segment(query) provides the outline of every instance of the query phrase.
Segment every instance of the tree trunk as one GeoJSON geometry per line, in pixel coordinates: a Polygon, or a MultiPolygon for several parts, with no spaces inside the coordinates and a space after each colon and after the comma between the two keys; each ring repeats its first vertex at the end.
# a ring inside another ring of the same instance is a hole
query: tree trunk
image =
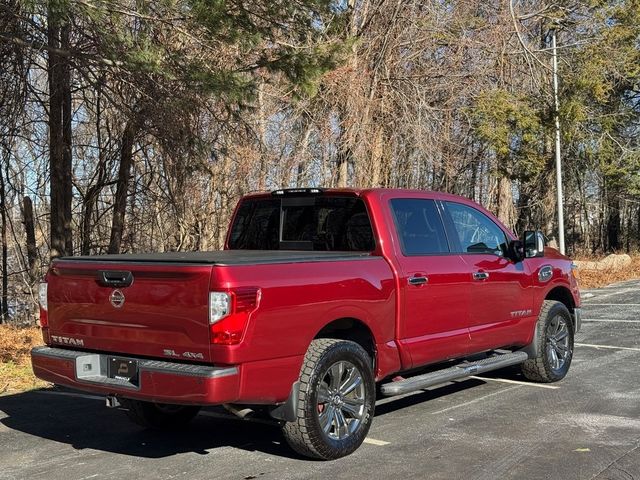
{"type": "Polygon", "coordinates": [[[119,253],[121,248],[124,226],[124,221],[127,204],[127,196],[133,161],[133,148],[137,129],[131,119],[127,124],[123,133],[120,154],[120,163],[116,187],[116,191],[112,221],[111,233],[108,253],[119,253]]]}
{"type": "Polygon", "coordinates": [[[514,210],[512,188],[511,180],[505,176],[499,176],[497,188],[497,198],[496,202],[497,208],[497,217],[509,228],[513,228],[515,212],[514,210]]]}
{"type": "Polygon", "coordinates": [[[0,168],[0,236],[2,247],[2,293],[0,301],[0,323],[3,323],[4,320],[8,318],[8,256],[7,233],[6,202],[6,195],[4,175],[0,168]]]}
{"type": "Polygon", "coordinates": [[[23,199],[23,213],[26,236],[27,260],[29,278],[31,283],[35,283],[37,276],[36,268],[37,252],[37,248],[35,234],[35,226],[32,201],[27,195],[23,199]]]}
{"type": "Polygon", "coordinates": [[[625,237],[626,247],[625,249],[628,254],[631,252],[631,241],[632,219],[632,207],[627,204],[625,210],[626,222],[625,237]]]}
{"type": "Polygon", "coordinates": [[[536,229],[539,227],[532,222],[531,208],[527,205],[532,201],[528,191],[524,188],[521,188],[518,203],[518,216],[515,221],[515,232],[519,237],[526,229],[536,229]]]}
{"type": "Polygon", "coordinates": [[[97,177],[95,183],[89,187],[83,201],[81,225],[81,255],[90,255],[91,251],[91,235],[93,224],[93,215],[97,208],[97,204],[100,194],[105,186],[107,175],[107,167],[102,140],[101,125],[102,109],[101,105],[102,91],[100,83],[96,93],[96,117],[95,121],[96,129],[96,138],[98,154],[97,177]]]}
{"type": "Polygon", "coordinates": [[[258,120],[259,160],[258,190],[262,191],[266,189],[268,173],[267,168],[267,157],[268,153],[267,142],[267,122],[264,101],[264,82],[261,80],[257,88],[258,120]]]}
{"type": "Polygon", "coordinates": [[[338,166],[337,188],[343,188],[347,187],[348,167],[348,162],[345,156],[341,155],[339,159],[338,166]]]}
{"type": "MultiPolygon", "coordinates": [[[[63,158],[62,111],[63,98],[62,89],[61,61],[59,57],[53,50],[49,50],[48,55],[49,112],[48,124],[49,128],[50,193],[50,254],[52,258],[64,255],[66,247],[64,235],[64,191],[63,187],[64,181],[62,170],[63,158]]],[[[60,48],[60,31],[58,13],[51,4],[49,4],[48,17],[48,46],[54,49],[60,48]]]]}
{"type": "Polygon", "coordinates": [[[98,169],[98,173],[96,183],[89,188],[83,200],[81,227],[81,255],[90,255],[91,251],[91,233],[93,225],[92,220],[100,194],[105,185],[106,175],[106,161],[100,154],[98,169]]]}
{"type": "MultiPolygon", "coordinates": [[[[63,187],[64,238],[66,255],[73,255],[72,211],[73,193],[72,174],[73,176],[72,157],[72,107],[71,84],[71,69],[68,57],[63,57],[61,66],[62,82],[62,137],[63,143],[62,170],[64,182],[63,187]]],[[[70,27],[68,23],[61,27],[61,46],[63,50],[70,51],[70,44],[69,40],[70,32],[70,27]]]]}
{"type": "Polygon", "coordinates": [[[368,186],[374,188],[381,186],[382,167],[385,144],[384,146],[383,130],[383,126],[378,126],[372,142],[371,154],[370,175],[367,180],[360,185],[363,186],[368,186]]]}
{"type": "Polygon", "coordinates": [[[607,208],[607,245],[607,251],[615,251],[619,250],[621,246],[620,239],[621,222],[620,207],[620,202],[619,198],[616,194],[608,195],[607,208]]]}
{"type": "Polygon", "coordinates": [[[50,258],[72,254],[71,208],[72,198],[71,116],[70,68],[68,59],[56,54],[54,49],[68,48],[69,40],[69,26],[61,27],[61,11],[49,2],[47,32],[49,49],[48,54],[49,116],[48,122],[49,130],[50,195],[50,258]]]}
{"type": "Polygon", "coordinates": [[[81,255],[90,255],[91,251],[91,235],[92,223],[91,219],[93,215],[95,205],[99,190],[98,189],[98,185],[92,185],[88,190],[83,202],[83,210],[81,224],[81,255]]]}
{"type": "Polygon", "coordinates": [[[311,122],[307,122],[306,126],[304,128],[304,133],[300,142],[300,145],[296,154],[297,162],[295,184],[298,188],[305,186],[305,180],[304,176],[305,170],[305,159],[307,152],[309,144],[309,140],[312,130],[311,122]]]}

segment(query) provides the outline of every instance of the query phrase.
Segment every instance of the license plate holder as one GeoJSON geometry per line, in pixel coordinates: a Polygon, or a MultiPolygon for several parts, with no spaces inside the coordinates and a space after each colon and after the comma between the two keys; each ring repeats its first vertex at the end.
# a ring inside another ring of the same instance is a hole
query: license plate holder
{"type": "Polygon", "coordinates": [[[110,378],[122,381],[126,381],[137,386],[139,383],[139,372],[137,360],[115,357],[109,357],[107,363],[107,376],[110,378]]]}

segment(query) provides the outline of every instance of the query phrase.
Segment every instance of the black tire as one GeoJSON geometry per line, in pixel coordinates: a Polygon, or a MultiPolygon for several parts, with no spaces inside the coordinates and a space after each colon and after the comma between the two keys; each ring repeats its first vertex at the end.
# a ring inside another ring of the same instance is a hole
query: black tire
{"type": "Polygon", "coordinates": [[[564,378],[569,370],[573,356],[574,340],[574,329],[571,315],[566,306],[558,301],[544,300],[538,319],[536,328],[537,342],[536,356],[525,361],[522,365],[522,372],[527,379],[538,382],[547,383],[555,382],[564,378]]]}
{"type": "Polygon", "coordinates": [[[199,413],[200,406],[192,406],[165,404],[161,404],[131,399],[121,399],[121,404],[126,410],[126,414],[131,421],[143,427],[158,430],[176,430],[184,427],[199,413]]]}
{"type": "Polygon", "coordinates": [[[312,342],[305,356],[299,379],[300,387],[297,406],[297,420],[284,425],[283,430],[286,440],[295,451],[303,456],[328,460],[342,457],[351,454],[362,444],[372,423],[375,405],[375,384],[372,368],[372,360],[362,347],[354,342],[334,339],[317,339],[312,342]],[[354,383],[358,385],[350,390],[354,383]]]}

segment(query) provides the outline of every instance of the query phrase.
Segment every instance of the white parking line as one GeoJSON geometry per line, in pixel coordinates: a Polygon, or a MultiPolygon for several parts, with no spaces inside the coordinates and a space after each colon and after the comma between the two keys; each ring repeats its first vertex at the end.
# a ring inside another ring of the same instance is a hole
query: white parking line
{"type": "Polygon", "coordinates": [[[561,387],[555,386],[529,382],[498,378],[483,377],[477,376],[471,376],[467,378],[477,379],[484,381],[493,381],[497,382],[521,385],[534,387],[550,389],[557,389],[561,387]]]}
{"type": "Polygon", "coordinates": [[[640,306],[640,304],[636,303],[593,303],[589,302],[589,303],[585,305],[589,306],[640,306]]]}
{"type": "Polygon", "coordinates": [[[640,323],[640,320],[636,320],[614,319],[607,319],[605,318],[601,319],[597,319],[593,318],[595,319],[582,319],[583,322],[598,322],[625,323],[640,323]]]}
{"type": "Polygon", "coordinates": [[[614,349],[625,350],[636,351],[640,352],[640,348],[627,347],[615,346],[605,345],[587,344],[579,343],[575,343],[575,346],[586,347],[600,349],[614,349]]]}
{"type": "MultiPolygon", "coordinates": [[[[607,293],[598,293],[596,294],[592,297],[582,297],[585,298],[599,298],[599,299],[608,297],[620,294],[635,292],[637,293],[639,288],[635,287],[637,288],[627,288],[607,293]]],[[[605,291],[607,290],[603,289],[599,292],[605,291]]]]}
{"type": "Polygon", "coordinates": [[[488,398],[496,395],[505,393],[511,390],[518,389],[522,387],[521,385],[515,385],[515,386],[494,392],[486,395],[464,403],[433,412],[430,414],[434,415],[443,413],[452,410],[462,407],[480,402],[488,398]]]}
{"type": "Polygon", "coordinates": [[[391,444],[388,442],[367,437],[367,438],[364,439],[363,443],[365,443],[378,446],[383,446],[391,444]]]}

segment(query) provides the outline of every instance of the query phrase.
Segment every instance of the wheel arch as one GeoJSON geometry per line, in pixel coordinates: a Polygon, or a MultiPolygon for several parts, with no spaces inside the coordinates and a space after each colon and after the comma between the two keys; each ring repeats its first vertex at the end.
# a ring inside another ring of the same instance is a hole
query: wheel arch
{"type": "Polygon", "coordinates": [[[579,327],[575,309],[576,307],[575,301],[570,289],[566,286],[562,285],[558,285],[547,292],[544,300],[550,300],[557,301],[565,305],[570,314],[574,333],[577,332],[579,327]]]}
{"type": "Polygon", "coordinates": [[[325,338],[333,338],[352,341],[358,344],[368,353],[372,360],[373,364],[373,370],[375,373],[376,359],[377,354],[376,347],[376,341],[373,332],[365,322],[359,319],[351,317],[344,317],[330,321],[315,335],[314,339],[325,338]]]}
{"type": "Polygon", "coordinates": [[[551,300],[558,301],[562,303],[566,306],[570,313],[574,313],[573,312],[575,305],[574,299],[570,289],[565,286],[559,285],[551,289],[545,296],[544,300],[551,300]]]}

